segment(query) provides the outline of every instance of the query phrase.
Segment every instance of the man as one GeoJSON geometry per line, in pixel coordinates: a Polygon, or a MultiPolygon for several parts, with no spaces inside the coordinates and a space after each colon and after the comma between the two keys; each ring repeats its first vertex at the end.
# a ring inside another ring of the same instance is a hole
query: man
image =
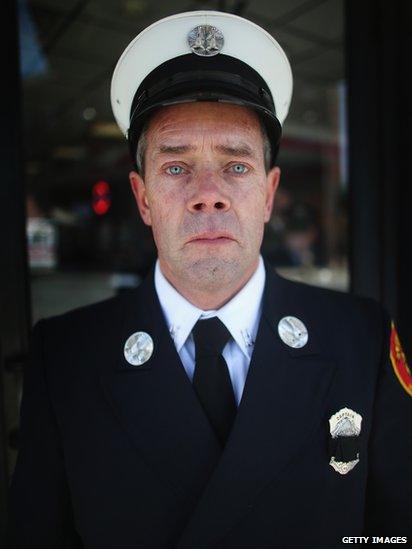
{"type": "Polygon", "coordinates": [[[112,102],[117,121],[127,135],[136,168],[129,177],[142,220],[152,227],[159,258],[153,271],[140,287],[125,295],[38,323],[34,330],[32,362],[26,372],[21,423],[22,443],[11,489],[10,547],[144,548],[338,548],[346,537],[398,536],[399,543],[412,542],[410,500],[412,380],[394,328],[385,312],[373,301],[290,282],[278,276],[259,256],[264,225],[270,218],[280,176],[276,155],[283,121],[290,101],[292,83],[288,60],[276,42],[263,30],[246,20],[218,12],[190,12],[161,20],[141,33],[126,50],[115,69],[112,86],[112,102]]]}

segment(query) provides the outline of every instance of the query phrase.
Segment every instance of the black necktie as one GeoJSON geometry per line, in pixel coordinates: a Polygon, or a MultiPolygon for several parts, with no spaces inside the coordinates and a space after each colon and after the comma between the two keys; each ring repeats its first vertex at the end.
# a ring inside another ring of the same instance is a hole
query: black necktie
{"type": "Polygon", "coordinates": [[[192,331],[195,344],[195,368],[193,380],[193,385],[202,406],[223,447],[230,432],[236,412],[236,404],[230,377],[226,363],[221,353],[231,336],[224,324],[216,317],[208,319],[198,321],[192,331]]]}

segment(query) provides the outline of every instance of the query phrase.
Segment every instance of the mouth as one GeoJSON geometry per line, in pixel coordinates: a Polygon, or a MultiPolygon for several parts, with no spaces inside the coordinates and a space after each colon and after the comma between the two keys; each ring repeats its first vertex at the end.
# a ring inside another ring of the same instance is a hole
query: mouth
{"type": "Polygon", "coordinates": [[[226,233],[207,232],[205,233],[201,233],[189,239],[188,243],[207,244],[222,244],[236,241],[230,234],[226,233]]]}

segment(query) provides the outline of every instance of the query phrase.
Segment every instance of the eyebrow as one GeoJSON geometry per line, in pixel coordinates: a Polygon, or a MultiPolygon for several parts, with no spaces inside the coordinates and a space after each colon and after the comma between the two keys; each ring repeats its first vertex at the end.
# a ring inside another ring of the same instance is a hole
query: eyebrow
{"type": "Polygon", "coordinates": [[[245,143],[241,143],[237,145],[217,145],[216,149],[220,152],[224,154],[232,156],[253,157],[256,155],[249,145],[245,143]]]}
{"type": "Polygon", "coordinates": [[[191,145],[175,145],[177,146],[169,145],[162,145],[155,151],[161,154],[176,154],[194,151],[195,147],[191,145]]]}
{"type": "MultiPolygon", "coordinates": [[[[249,145],[245,143],[240,143],[236,145],[226,145],[220,144],[215,147],[217,151],[224,154],[228,156],[255,157],[255,153],[249,145]]],[[[194,152],[196,149],[196,147],[192,145],[162,145],[155,151],[159,154],[181,154],[189,152],[194,152]]]]}

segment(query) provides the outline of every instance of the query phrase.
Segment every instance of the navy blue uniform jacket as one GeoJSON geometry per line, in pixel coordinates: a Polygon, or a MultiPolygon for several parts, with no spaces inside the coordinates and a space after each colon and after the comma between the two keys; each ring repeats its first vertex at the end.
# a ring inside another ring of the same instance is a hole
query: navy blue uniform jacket
{"type": "Polygon", "coordinates": [[[268,265],[262,315],[242,399],[227,445],[222,452],[178,356],[161,311],[154,287],[153,272],[135,291],[38,323],[34,331],[32,360],[26,370],[21,415],[21,446],[11,486],[9,548],[73,549],[99,549],[263,549],[298,548],[329,549],[342,546],[342,536],[408,536],[412,543],[412,439],[412,399],[397,380],[389,358],[390,319],[377,303],[366,299],[286,281],[268,265]],[[330,417],[345,406],[363,416],[358,464],[343,476],[330,467],[330,417]],[[132,366],[124,359],[124,341],[136,331],[146,331],[154,340],[154,355],[142,366],[132,366]],[[301,319],[308,329],[309,342],[299,350],[289,347],[280,339],[277,328],[280,318],[291,315],[301,319]]]}

